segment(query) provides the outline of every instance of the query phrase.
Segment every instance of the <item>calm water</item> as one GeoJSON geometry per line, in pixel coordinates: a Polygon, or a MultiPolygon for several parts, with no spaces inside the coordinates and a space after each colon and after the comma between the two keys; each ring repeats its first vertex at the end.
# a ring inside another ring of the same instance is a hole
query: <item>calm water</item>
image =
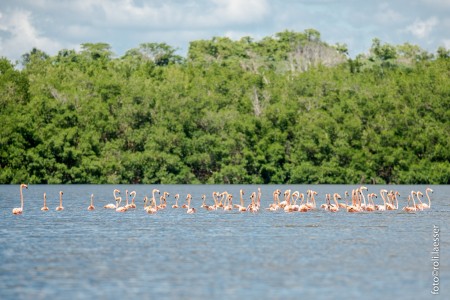
{"type": "MultiPolygon", "coordinates": [[[[343,211],[332,213],[321,210],[304,213],[291,213],[262,211],[256,214],[218,211],[210,212],[200,209],[202,193],[207,194],[207,203],[212,204],[212,191],[227,191],[235,195],[234,202],[238,203],[239,188],[246,190],[245,201],[249,203],[249,196],[259,186],[247,185],[44,185],[31,185],[24,192],[25,205],[23,215],[11,215],[12,208],[20,206],[19,185],[0,185],[0,299],[83,299],[88,298],[113,299],[134,298],[157,299],[299,299],[303,297],[311,299],[361,298],[378,299],[384,298],[415,299],[432,298],[432,275],[433,225],[439,226],[441,239],[439,260],[440,298],[450,299],[449,250],[450,186],[433,186],[431,210],[414,213],[394,211],[351,214],[343,211]],[[170,205],[174,203],[173,194],[180,193],[180,205],[188,192],[193,195],[193,206],[199,210],[195,215],[186,215],[185,210],[168,208],[151,216],[142,209],[144,195],[150,196],[154,187],[171,193],[168,201],[170,205]],[[124,213],[102,209],[103,205],[113,202],[113,188],[137,191],[138,209],[124,213]],[[95,194],[96,211],[87,211],[91,192],[95,194]],[[59,205],[58,193],[64,190],[63,203],[65,210],[60,212],[54,210],[59,205]],[[47,193],[48,212],[41,212],[43,191],[47,193]]],[[[317,199],[319,204],[324,202],[325,193],[337,192],[342,195],[356,186],[332,185],[291,185],[287,186],[262,185],[262,208],[272,202],[272,192],[277,188],[304,191],[311,188],[319,192],[317,199]]],[[[425,190],[426,186],[368,186],[369,190],[378,193],[381,188],[400,190],[400,208],[405,205],[406,195],[412,190],[425,190]]]]}

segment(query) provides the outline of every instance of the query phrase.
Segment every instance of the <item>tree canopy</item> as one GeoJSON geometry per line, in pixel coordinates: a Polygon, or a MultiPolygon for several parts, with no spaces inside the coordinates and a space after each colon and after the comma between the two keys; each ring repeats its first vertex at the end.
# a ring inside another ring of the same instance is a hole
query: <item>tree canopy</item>
{"type": "Polygon", "coordinates": [[[176,49],[164,43],[144,43],[116,58],[107,43],[84,43],[79,51],[63,49],[53,56],[35,48],[23,56],[21,69],[4,57],[0,61],[0,183],[258,183],[419,183],[450,184],[450,51],[441,46],[434,55],[412,44],[395,45],[385,44],[375,38],[369,53],[349,58],[346,44],[330,45],[322,41],[319,31],[308,29],[303,32],[284,31],[257,41],[248,36],[236,41],[223,37],[191,42],[185,59],[178,54],[176,49]]]}

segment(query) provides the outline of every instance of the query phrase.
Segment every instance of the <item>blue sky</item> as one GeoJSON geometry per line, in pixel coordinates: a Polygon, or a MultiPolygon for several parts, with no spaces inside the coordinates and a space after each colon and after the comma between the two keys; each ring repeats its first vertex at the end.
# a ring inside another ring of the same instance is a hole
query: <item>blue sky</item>
{"type": "Polygon", "coordinates": [[[155,42],[164,42],[179,50],[180,55],[186,55],[190,40],[209,39],[215,36],[227,36],[235,40],[248,35],[257,40],[287,29],[300,32],[312,27],[321,33],[322,40],[330,44],[347,43],[351,56],[367,52],[371,45],[373,37],[381,39],[382,43],[401,44],[406,42],[417,45],[434,54],[440,45],[450,49],[450,0],[393,0],[389,1],[329,0],[198,0],[108,0],[1,0],[0,5],[0,55],[14,61],[20,59],[21,55],[28,52],[34,47],[53,55],[62,49],[72,49],[79,50],[80,44],[88,42],[105,42],[110,44],[114,53],[119,56],[142,43],[155,42]]]}

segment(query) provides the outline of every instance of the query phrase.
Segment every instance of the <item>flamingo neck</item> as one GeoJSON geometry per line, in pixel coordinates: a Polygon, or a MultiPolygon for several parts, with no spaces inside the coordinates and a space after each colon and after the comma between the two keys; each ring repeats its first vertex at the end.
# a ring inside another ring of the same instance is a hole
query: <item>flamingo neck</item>
{"type": "Polygon", "coordinates": [[[288,191],[290,190],[286,191],[286,195],[285,199],[287,203],[287,205],[290,205],[290,197],[291,199],[290,195],[290,191],[288,191]]]}
{"type": "Polygon", "coordinates": [[[24,206],[23,193],[23,187],[21,184],[20,191],[21,205],[21,206],[22,211],[24,206]]]}
{"type": "Polygon", "coordinates": [[[339,207],[337,199],[337,195],[335,193],[333,198],[334,198],[335,205],[338,207],[339,207]]]}
{"type": "Polygon", "coordinates": [[[117,194],[118,190],[116,188],[113,192],[114,199],[116,200],[116,203],[118,198],[117,194]]]}
{"type": "MultiPolygon", "coordinates": [[[[360,195],[362,196],[363,200],[364,206],[366,206],[366,200],[364,194],[362,190],[360,190],[360,195]]],[[[360,200],[360,204],[361,206],[361,202],[360,200]]]]}
{"type": "Polygon", "coordinates": [[[426,195],[428,200],[429,206],[430,209],[431,207],[431,201],[430,197],[428,193],[428,191],[430,190],[426,189],[426,195]]]}

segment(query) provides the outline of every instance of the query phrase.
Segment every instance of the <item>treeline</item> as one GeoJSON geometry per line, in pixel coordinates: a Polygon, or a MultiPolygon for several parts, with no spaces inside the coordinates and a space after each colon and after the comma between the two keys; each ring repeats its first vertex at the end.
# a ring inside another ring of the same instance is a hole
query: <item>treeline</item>
{"type": "Polygon", "coordinates": [[[440,47],[434,55],[412,44],[388,45],[374,39],[369,53],[349,59],[346,45],[329,45],[320,39],[320,33],[311,28],[302,32],[284,31],[257,41],[249,37],[236,41],[221,37],[191,42],[187,56],[182,58],[173,47],[163,43],[146,43],[128,51],[121,57],[114,57],[110,45],[103,43],[83,44],[80,51],[64,49],[53,57],[36,48],[24,55],[21,68],[3,57],[0,61],[0,183],[259,183],[421,183],[450,184],[450,51],[440,47]]]}

